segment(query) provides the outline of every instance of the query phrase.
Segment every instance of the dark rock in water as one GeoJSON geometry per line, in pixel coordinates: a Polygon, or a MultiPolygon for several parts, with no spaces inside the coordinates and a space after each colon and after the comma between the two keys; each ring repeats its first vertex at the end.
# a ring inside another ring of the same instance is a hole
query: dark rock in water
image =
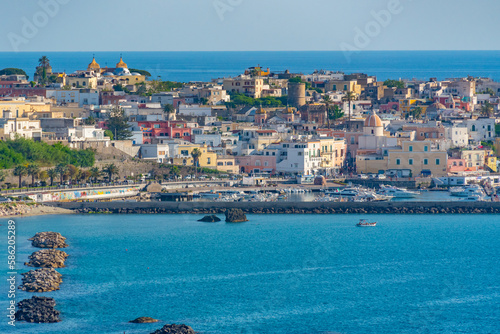
{"type": "Polygon", "coordinates": [[[226,222],[230,222],[235,223],[240,222],[244,222],[248,221],[244,212],[240,209],[228,209],[225,213],[226,218],[226,222]]]}
{"type": "Polygon", "coordinates": [[[151,333],[152,334],[196,334],[196,332],[189,326],[183,324],[179,325],[173,324],[167,324],[162,328],[151,333]]]}
{"type": "Polygon", "coordinates": [[[149,317],[140,317],[128,322],[133,323],[154,323],[159,321],[159,320],[149,317]]]}
{"type": "Polygon", "coordinates": [[[206,222],[218,222],[222,220],[215,215],[208,215],[199,220],[197,221],[206,222]]]}
{"type": "Polygon", "coordinates": [[[23,300],[17,304],[18,311],[14,314],[17,321],[24,321],[32,323],[52,323],[62,321],[59,317],[60,312],[54,308],[56,304],[54,299],[46,297],[39,297],[35,296],[30,299],[23,300]]]}
{"type": "Polygon", "coordinates": [[[32,241],[32,246],[40,248],[65,248],[69,246],[65,243],[66,238],[59,233],[55,232],[39,232],[33,237],[27,240],[32,241]]]}
{"type": "Polygon", "coordinates": [[[29,262],[26,262],[25,265],[34,267],[55,268],[60,268],[65,267],[65,261],[68,256],[68,254],[62,251],[54,249],[44,249],[33,253],[29,257],[29,262]]]}
{"type": "Polygon", "coordinates": [[[19,287],[19,289],[29,292],[46,292],[50,291],[59,290],[59,286],[62,281],[62,275],[52,268],[41,268],[43,269],[31,270],[26,273],[22,273],[22,283],[19,287]]]}

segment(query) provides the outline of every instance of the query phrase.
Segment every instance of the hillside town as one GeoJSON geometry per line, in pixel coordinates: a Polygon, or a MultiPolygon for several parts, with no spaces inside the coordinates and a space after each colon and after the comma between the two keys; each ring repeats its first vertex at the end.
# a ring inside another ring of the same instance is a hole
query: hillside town
{"type": "MultiPolygon", "coordinates": [[[[320,70],[309,73],[276,72],[260,66],[250,67],[237,76],[213,79],[209,82],[178,83],[152,78],[149,72],[130,67],[121,56],[113,68],[102,67],[94,57],[75,73],[53,72],[49,58],[42,56],[31,81],[20,69],[5,69],[0,72],[0,141],[24,138],[53,145],[59,143],[72,149],[91,149],[97,153],[110,148],[131,158],[174,166],[193,166],[228,174],[265,177],[274,176],[323,176],[328,179],[340,176],[366,178],[464,177],[493,175],[498,172],[500,145],[500,83],[486,78],[461,78],[417,80],[379,80],[370,74],[320,70]]],[[[115,165],[120,168],[118,157],[115,165]]]]}

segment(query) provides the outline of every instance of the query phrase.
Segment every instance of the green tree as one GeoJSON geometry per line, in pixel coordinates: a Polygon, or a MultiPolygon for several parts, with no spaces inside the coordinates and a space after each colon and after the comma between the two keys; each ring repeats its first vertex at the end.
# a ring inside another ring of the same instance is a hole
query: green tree
{"type": "Polygon", "coordinates": [[[84,124],[87,125],[95,125],[96,123],[96,119],[92,116],[87,117],[84,121],[84,124]]]}
{"type": "Polygon", "coordinates": [[[193,159],[193,164],[195,167],[195,175],[197,172],[197,167],[199,167],[199,159],[202,155],[202,152],[197,148],[195,148],[191,153],[191,155],[193,159]]]}
{"type": "Polygon", "coordinates": [[[481,106],[481,110],[480,112],[482,116],[486,117],[490,117],[493,115],[494,111],[493,107],[489,101],[487,101],[481,106]]]}
{"type": "Polygon", "coordinates": [[[112,131],[110,130],[105,130],[104,135],[111,138],[110,139],[110,140],[114,140],[114,135],[112,131]]]}
{"type": "Polygon", "coordinates": [[[132,136],[132,132],[128,123],[128,118],[125,114],[123,109],[118,106],[112,109],[110,113],[107,121],[107,125],[108,129],[114,134],[114,140],[124,140],[128,139],[132,136]]]}
{"type": "Polygon", "coordinates": [[[98,167],[93,167],[89,170],[90,174],[90,178],[92,178],[94,182],[95,183],[96,183],[98,179],[102,174],[98,167]]]}
{"type": "Polygon", "coordinates": [[[50,186],[53,186],[53,181],[56,176],[57,178],[58,172],[55,168],[53,168],[48,170],[47,169],[47,174],[50,179],[50,186]]]}
{"type": "Polygon", "coordinates": [[[328,113],[328,117],[329,121],[334,121],[343,117],[344,117],[344,113],[341,108],[337,105],[333,105],[333,106],[329,108],[328,113]]]}
{"type": "Polygon", "coordinates": [[[388,87],[395,87],[399,89],[401,89],[405,88],[405,83],[402,81],[394,80],[390,79],[386,79],[383,84],[388,87]]]}
{"type": "Polygon", "coordinates": [[[32,180],[31,186],[33,187],[34,185],[35,177],[37,177],[39,172],[40,172],[40,167],[36,164],[32,164],[34,163],[27,165],[27,174],[31,176],[32,180]]]}
{"type": "Polygon", "coordinates": [[[163,108],[163,111],[168,114],[171,114],[176,112],[175,107],[171,104],[165,104],[163,108]]]}
{"type": "Polygon", "coordinates": [[[45,170],[41,171],[38,175],[38,177],[45,185],[45,182],[49,176],[47,171],[45,170]]]}
{"type": "Polygon", "coordinates": [[[5,180],[6,176],[6,175],[5,171],[0,170],[0,182],[3,182],[5,180]]]}
{"type": "Polygon", "coordinates": [[[0,75],[24,75],[28,79],[29,77],[24,70],[17,68],[7,68],[0,70],[0,75]]]}
{"type": "Polygon", "coordinates": [[[19,183],[18,181],[19,187],[20,189],[22,185],[22,177],[26,175],[27,175],[27,170],[26,166],[20,165],[19,165],[15,167],[13,171],[13,175],[19,177],[19,183]]]}
{"type": "Polygon", "coordinates": [[[55,169],[60,177],[60,184],[62,185],[64,180],[64,176],[66,176],[68,172],[68,166],[65,164],[58,164],[55,168],[55,169]]]}
{"type": "Polygon", "coordinates": [[[48,69],[50,66],[50,62],[47,56],[43,56],[38,60],[39,62],[39,66],[37,69],[37,73],[39,76],[39,83],[44,84],[46,84],[48,82],[47,73],[48,69]]]}
{"type": "Polygon", "coordinates": [[[110,183],[112,180],[112,176],[118,174],[119,172],[119,171],[118,167],[114,164],[109,164],[104,167],[103,167],[102,171],[108,175],[108,179],[110,183]]]}

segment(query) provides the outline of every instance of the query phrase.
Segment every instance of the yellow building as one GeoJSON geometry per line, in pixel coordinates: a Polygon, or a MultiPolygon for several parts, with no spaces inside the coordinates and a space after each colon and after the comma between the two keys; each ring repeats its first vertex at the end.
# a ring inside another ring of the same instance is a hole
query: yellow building
{"type": "Polygon", "coordinates": [[[329,137],[325,138],[320,138],[320,151],[321,160],[320,167],[334,172],[338,172],[342,168],[344,164],[346,151],[345,147],[345,143],[344,139],[329,137]]]}
{"type": "Polygon", "coordinates": [[[29,117],[29,114],[39,112],[47,112],[51,111],[51,105],[47,103],[39,102],[27,102],[23,100],[0,100],[0,117],[8,118],[25,117],[29,117]]]}
{"type": "Polygon", "coordinates": [[[82,75],[67,76],[65,80],[65,85],[69,86],[73,88],[83,88],[92,89],[97,88],[97,77],[86,75],[80,74],[82,75]]]}
{"type": "Polygon", "coordinates": [[[213,152],[209,151],[206,145],[201,146],[196,144],[183,144],[178,146],[178,152],[177,157],[173,159],[173,163],[176,165],[194,166],[194,161],[190,153],[196,148],[200,150],[202,154],[199,158],[199,167],[204,167],[208,168],[217,169],[217,154],[213,152]]]}
{"type": "Polygon", "coordinates": [[[414,177],[422,175],[443,176],[447,176],[447,162],[448,156],[446,151],[434,150],[431,149],[432,142],[428,141],[404,141],[401,148],[388,150],[386,155],[377,154],[359,155],[356,158],[356,168],[358,173],[384,173],[390,176],[407,177],[414,177]]]}
{"type": "Polygon", "coordinates": [[[329,81],[325,83],[325,89],[327,92],[331,91],[336,92],[334,91],[353,92],[356,96],[360,95],[362,90],[362,86],[357,83],[357,80],[353,80],[345,81],[337,80],[339,81],[329,81]]]}
{"type": "Polygon", "coordinates": [[[497,163],[497,157],[491,152],[490,154],[485,157],[485,165],[494,172],[498,172],[497,163]]]}
{"type": "Polygon", "coordinates": [[[224,172],[236,174],[240,173],[239,172],[239,167],[236,163],[236,160],[234,156],[220,156],[220,154],[217,158],[217,170],[224,172]]]}
{"type": "Polygon", "coordinates": [[[427,108],[429,105],[425,99],[403,99],[399,101],[399,110],[402,116],[414,110],[415,108],[420,107],[422,111],[422,115],[426,115],[427,108]]]}

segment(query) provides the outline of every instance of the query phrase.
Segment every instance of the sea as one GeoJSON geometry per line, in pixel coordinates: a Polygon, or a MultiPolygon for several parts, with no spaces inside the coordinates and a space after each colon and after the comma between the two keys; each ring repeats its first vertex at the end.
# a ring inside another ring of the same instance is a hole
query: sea
{"type": "Polygon", "coordinates": [[[237,224],[197,222],[203,215],[112,215],[60,215],[16,218],[16,272],[21,273],[30,270],[23,264],[35,250],[27,239],[40,231],[57,231],[66,237],[68,242],[66,267],[57,270],[64,276],[59,291],[43,293],[16,292],[16,302],[37,294],[55,298],[63,322],[51,324],[34,324],[17,322],[15,328],[7,324],[8,289],[7,280],[7,219],[0,219],[0,314],[0,333],[146,334],[168,323],[185,323],[201,334],[254,333],[292,334],[375,333],[500,333],[500,216],[493,215],[248,215],[249,222],[237,224]],[[148,316],[161,320],[152,324],[132,324],[127,322],[141,316],[148,316]],[[377,227],[362,228],[354,226],[360,218],[377,221],[377,227]]]}
{"type": "Polygon", "coordinates": [[[45,55],[49,58],[53,71],[71,73],[77,70],[85,70],[91,61],[94,54],[101,67],[114,67],[122,55],[129,68],[147,70],[152,74],[152,79],[186,82],[195,81],[208,81],[212,79],[233,76],[243,73],[246,68],[259,65],[265,68],[270,68],[272,72],[282,72],[288,69],[293,73],[309,74],[316,70],[342,71],[346,73],[364,73],[377,76],[378,80],[393,79],[416,79],[427,80],[431,78],[442,79],[467,76],[484,77],[500,81],[500,51],[364,51],[352,53],[346,53],[339,51],[311,51],[269,52],[249,51],[245,52],[98,52],[0,52],[0,69],[9,67],[22,68],[32,78],[40,57],[45,55]]]}

